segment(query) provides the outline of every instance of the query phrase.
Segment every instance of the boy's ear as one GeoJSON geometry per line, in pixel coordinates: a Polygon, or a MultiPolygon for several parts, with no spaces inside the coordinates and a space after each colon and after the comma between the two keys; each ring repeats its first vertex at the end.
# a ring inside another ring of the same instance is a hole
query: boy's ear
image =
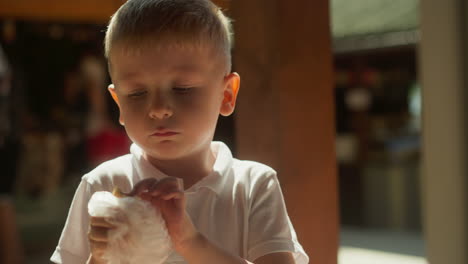
{"type": "Polygon", "coordinates": [[[110,92],[111,96],[118,106],[120,107],[119,101],[117,95],[115,91],[115,86],[112,84],[111,83],[108,87],[108,91],[110,92]]]}
{"type": "Polygon", "coordinates": [[[220,113],[220,114],[224,116],[228,116],[232,114],[234,111],[236,103],[236,101],[240,86],[240,77],[238,73],[234,72],[227,75],[224,80],[225,85],[224,94],[224,98],[221,106],[220,113]]]}
{"type": "Polygon", "coordinates": [[[119,100],[115,90],[115,86],[112,84],[111,83],[108,87],[108,91],[110,92],[111,96],[117,105],[119,109],[120,112],[119,117],[119,123],[122,125],[124,125],[124,121],[122,117],[121,112],[119,100]]]}

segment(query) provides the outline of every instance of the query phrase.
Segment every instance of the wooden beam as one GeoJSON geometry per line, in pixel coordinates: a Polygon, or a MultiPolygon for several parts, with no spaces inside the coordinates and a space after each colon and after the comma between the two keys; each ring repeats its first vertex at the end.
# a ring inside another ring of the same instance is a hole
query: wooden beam
{"type": "Polygon", "coordinates": [[[122,0],[101,0],[97,1],[93,0],[66,1],[62,0],[43,0],[39,1],[33,0],[2,0],[0,3],[0,17],[9,18],[31,20],[71,22],[98,23],[106,23],[113,12],[115,12],[124,1],[122,0]]]}
{"type": "Polygon", "coordinates": [[[335,147],[334,105],[331,43],[328,0],[254,0],[237,0],[232,2],[231,7],[234,20],[235,40],[234,67],[240,74],[242,81],[237,109],[236,122],[237,150],[240,158],[256,160],[267,164],[276,169],[283,189],[290,217],[296,229],[300,241],[311,258],[310,263],[337,264],[338,240],[338,213],[335,147]]]}
{"type": "MultiPolygon", "coordinates": [[[[65,22],[100,23],[107,23],[110,17],[126,0],[79,0],[75,1],[63,0],[0,0],[0,17],[5,18],[28,20],[51,21],[65,22]]],[[[222,9],[229,9],[230,4],[230,0],[216,0],[215,3],[219,5],[222,9]]]]}

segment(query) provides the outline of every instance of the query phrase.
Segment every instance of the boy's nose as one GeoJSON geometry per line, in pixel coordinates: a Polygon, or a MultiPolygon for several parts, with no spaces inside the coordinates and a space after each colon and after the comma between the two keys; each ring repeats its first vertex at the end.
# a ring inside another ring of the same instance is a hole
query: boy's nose
{"type": "Polygon", "coordinates": [[[157,98],[152,104],[149,113],[150,118],[155,119],[166,119],[172,116],[173,112],[171,108],[167,102],[164,101],[166,100],[160,100],[163,98],[157,98]]]}

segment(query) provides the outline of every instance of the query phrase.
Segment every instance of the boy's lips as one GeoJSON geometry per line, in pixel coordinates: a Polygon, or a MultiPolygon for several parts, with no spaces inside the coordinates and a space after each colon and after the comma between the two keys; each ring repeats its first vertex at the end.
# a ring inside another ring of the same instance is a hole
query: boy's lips
{"type": "Polygon", "coordinates": [[[163,129],[161,130],[159,130],[152,134],[152,136],[165,137],[167,137],[179,134],[179,132],[172,131],[163,129]]]}

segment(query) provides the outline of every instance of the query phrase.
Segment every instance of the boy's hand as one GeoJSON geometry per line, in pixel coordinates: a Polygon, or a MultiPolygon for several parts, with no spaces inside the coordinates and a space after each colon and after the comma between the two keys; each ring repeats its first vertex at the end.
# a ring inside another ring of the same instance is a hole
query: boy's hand
{"type": "Polygon", "coordinates": [[[197,230],[193,224],[185,209],[186,203],[185,196],[182,188],[179,186],[177,178],[168,177],[159,180],[152,178],[143,180],[136,184],[131,192],[122,194],[128,196],[138,196],[143,199],[149,201],[154,207],[159,209],[164,219],[175,250],[189,263],[207,263],[240,264],[245,264],[250,263],[245,260],[226,251],[211,242],[200,233],[197,230]]]}
{"type": "Polygon", "coordinates": [[[185,195],[177,179],[173,177],[166,177],[159,181],[153,178],[144,180],[135,185],[134,189],[131,194],[137,195],[143,199],[149,201],[154,207],[159,209],[163,218],[164,219],[175,250],[180,253],[187,244],[189,244],[197,237],[198,233],[185,209],[186,205],[185,195]]]}
{"type": "Polygon", "coordinates": [[[108,231],[116,227],[109,223],[102,217],[90,217],[90,229],[88,235],[88,241],[89,239],[91,253],[87,264],[103,264],[107,262],[102,259],[102,257],[107,247],[108,239],[108,231]]]}

